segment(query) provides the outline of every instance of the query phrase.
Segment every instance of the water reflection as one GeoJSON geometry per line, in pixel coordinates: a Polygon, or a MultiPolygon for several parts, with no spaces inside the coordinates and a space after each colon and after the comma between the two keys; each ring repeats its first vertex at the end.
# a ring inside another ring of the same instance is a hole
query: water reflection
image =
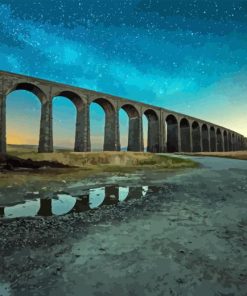
{"type": "Polygon", "coordinates": [[[132,187],[106,186],[104,187],[94,188],[83,191],[83,194],[79,196],[74,196],[67,194],[57,194],[52,198],[40,198],[32,200],[27,200],[23,203],[19,203],[14,205],[8,206],[0,205],[0,217],[6,217],[11,218],[33,216],[42,216],[63,215],[74,212],[75,214],[97,208],[104,205],[113,205],[123,201],[127,201],[131,199],[140,198],[146,195],[148,191],[155,192],[160,189],[156,187],[141,186],[143,187],[132,187]]]}

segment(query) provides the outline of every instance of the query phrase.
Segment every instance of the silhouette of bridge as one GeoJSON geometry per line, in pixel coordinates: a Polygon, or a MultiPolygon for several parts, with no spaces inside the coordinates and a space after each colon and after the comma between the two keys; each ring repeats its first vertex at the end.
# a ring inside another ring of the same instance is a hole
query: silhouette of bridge
{"type": "Polygon", "coordinates": [[[39,143],[38,152],[53,152],[52,102],[54,97],[59,96],[63,96],[71,100],[75,106],[77,111],[75,140],[74,151],[81,152],[91,151],[90,134],[90,123],[89,108],[91,103],[97,103],[102,107],[105,113],[104,145],[103,151],[121,151],[119,125],[119,113],[120,109],[125,110],[129,118],[128,144],[127,151],[144,151],[143,134],[143,114],[147,117],[148,122],[147,149],[148,152],[177,152],[226,151],[245,150],[247,147],[247,139],[242,135],[230,129],[203,120],[155,106],[90,90],[28,76],[2,71],[0,71],[0,153],[6,153],[6,99],[9,94],[16,90],[23,90],[30,91],[38,97],[41,103],[41,113],[39,143]]]}

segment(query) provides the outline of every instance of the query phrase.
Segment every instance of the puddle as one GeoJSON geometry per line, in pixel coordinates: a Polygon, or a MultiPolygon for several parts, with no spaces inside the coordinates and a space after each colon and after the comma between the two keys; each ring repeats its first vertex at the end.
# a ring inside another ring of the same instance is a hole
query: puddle
{"type": "Polygon", "coordinates": [[[0,281],[0,296],[9,296],[10,294],[10,286],[9,284],[1,283],[0,281]]]}
{"type": "Polygon", "coordinates": [[[144,196],[149,192],[159,191],[160,187],[147,186],[135,187],[106,186],[104,187],[94,188],[86,190],[83,190],[82,194],[78,196],[73,196],[66,193],[57,193],[51,198],[42,198],[28,199],[23,202],[10,205],[0,205],[0,218],[34,217],[35,216],[57,216],[72,213],[78,213],[97,208],[104,205],[112,205],[135,198],[140,198],[144,196]]]}

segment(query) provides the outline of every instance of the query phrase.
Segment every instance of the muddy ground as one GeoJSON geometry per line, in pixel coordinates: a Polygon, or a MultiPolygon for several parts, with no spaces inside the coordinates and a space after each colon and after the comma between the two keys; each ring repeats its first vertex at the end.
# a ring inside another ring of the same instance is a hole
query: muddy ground
{"type": "MultiPolygon", "coordinates": [[[[114,177],[103,176],[96,181],[99,183],[134,184],[150,186],[148,194],[140,199],[132,199],[127,202],[119,203],[115,206],[106,206],[87,212],[59,217],[2,220],[0,226],[0,295],[150,295],[241,295],[247,295],[247,165],[246,161],[219,158],[194,158],[202,164],[203,168],[186,170],[175,173],[160,173],[140,172],[136,174],[114,177]]],[[[78,183],[65,185],[68,192],[80,191],[87,184],[78,183]]]]}

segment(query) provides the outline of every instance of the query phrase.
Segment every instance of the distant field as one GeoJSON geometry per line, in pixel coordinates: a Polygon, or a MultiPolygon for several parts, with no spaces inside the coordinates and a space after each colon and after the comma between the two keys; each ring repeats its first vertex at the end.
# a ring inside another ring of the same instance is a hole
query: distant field
{"type": "Polygon", "coordinates": [[[190,153],[186,153],[187,155],[204,156],[222,157],[231,158],[236,159],[247,160],[247,151],[233,151],[231,152],[204,152],[190,153]]]}

